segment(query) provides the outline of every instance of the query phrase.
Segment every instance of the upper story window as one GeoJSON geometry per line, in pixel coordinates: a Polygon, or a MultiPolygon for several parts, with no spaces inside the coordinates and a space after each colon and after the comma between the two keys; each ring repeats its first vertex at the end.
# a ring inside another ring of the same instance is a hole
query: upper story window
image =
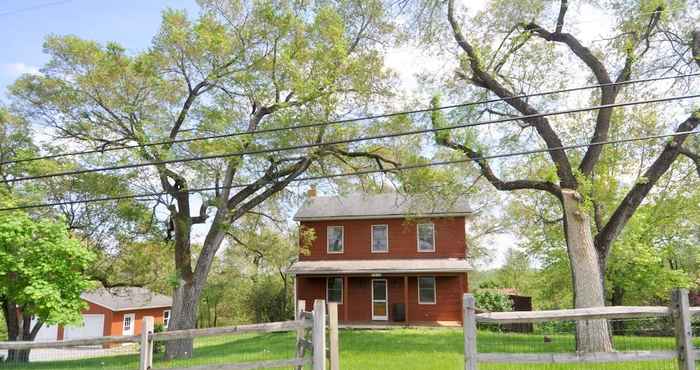
{"type": "Polygon", "coordinates": [[[435,229],[434,224],[430,223],[424,224],[417,224],[417,234],[418,252],[435,252],[435,229]]]}
{"type": "Polygon", "coordinates": [[[339,277],[328,277],[327,280],[327,301],[342,304],[343,299],[343,278],[339,277]]]}
{"type": "Polygon", "coordinates": [[[328,226],[327,231],[327,253],[343,253],[344,249],[344,230],[343,226],[328,226]]]}
{"type": "Polygon", "coordinates": [[[372,225],[371,236],[371,251],[374,253],[383,253],[388,252],[388,225],[372,225]]]}

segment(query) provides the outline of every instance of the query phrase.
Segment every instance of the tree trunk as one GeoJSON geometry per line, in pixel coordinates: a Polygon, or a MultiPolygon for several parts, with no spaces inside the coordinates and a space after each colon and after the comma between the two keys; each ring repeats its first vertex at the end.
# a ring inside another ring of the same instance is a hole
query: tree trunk
{"type": "MultiPolygon", "coordinates": [[[[181,281],[180,285],[175,289],[173,297],[172,316],[171,320],[168,326],[168,330],[178,330],[191,329],[195,328],[197,319],[197,305],[200,293],[195,290],[195,285],[190,282],[181,281]]],[[[166,351],[165,356],[166,360],[170,360],[178,358],[191,358],[193,351],[193,340],[189,339],[183,339],[179,340],[166,341],[166,351]]]]}
{"type": "MultiPolygon", "coordinates": [[[[21,315],[18,305],[3,299],[2,305],[6,326],[8,330],[8,341],[33,341],[42,325],[40,321],[32,329],[31,322],[31,315],[21,315]]],[[[24,350],[8,350],[6,362],[12,362],[24,363],[29,362],[30,349],[24,350]]]]}
{"type": "MultiPolygon", "coordinates": [[[[577,308],[600,307],[605,306],[605,300],[600,269],[592,235],[590,216],[583,208],[580,194],[574,190],[562,189],[562,200],[564,208],[568,254],[570,259],[574,286],[575,301],[573,305],[577,308]]],[[[589,320],[577,322],[576,337],[577,351],[586,352],[612,352],[612,344],[609,336],[607,320],[589,320]]]]}

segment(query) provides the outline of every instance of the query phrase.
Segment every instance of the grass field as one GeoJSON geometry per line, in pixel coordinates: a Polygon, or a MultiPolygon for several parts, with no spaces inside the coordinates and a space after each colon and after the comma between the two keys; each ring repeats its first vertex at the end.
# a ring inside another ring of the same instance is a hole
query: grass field
{"type": "MultiPolygon", "coordinates": [[[[463,342],[462,331],[458,329],[394,329],[373,331],[361,330],[341,331],[341,363],[343,369],[354,370],[376,369],[387,370],[460,369],[463,365],[463,342]]],[[[206,338],[196,342],[195,356],[191,359],[167,362],[159,355],[155,358],[154,368],[182,367],[289,358],[294,357],[294,336],[291,332],[281,334],[249,335],[229,337],[206,338]]],[[[480,332],[478,338],[478,351],[483,352],[573,352],[574,338],[566,335],[550,336],[551,342],[545,343],[542,336],[480,332]]],[[[38,362],[22,365],[0,364],[1,370],[37,370],[88,369],[133,370],[137,368],[137,355],[120,355],[89,359],[46,363],[38,362]]],[[[480,369],[533,370],[585,369],[598,370],[656,370],[677,369],[675,361],[638,363],[585,365],[531,365],[480,364],[480,369]]],[[[617,337],[615,343],[617,350],[666,350],[675,348],[673,338],[643,337],[617,337]]]]}

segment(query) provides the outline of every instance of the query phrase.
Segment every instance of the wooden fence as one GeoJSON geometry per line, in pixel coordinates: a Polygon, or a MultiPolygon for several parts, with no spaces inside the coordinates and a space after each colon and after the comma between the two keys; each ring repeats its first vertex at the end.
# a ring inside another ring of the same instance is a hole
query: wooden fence
{"type": "Polygon", "coordinates": [[[182,368],[176,368],[171,370],[234,370],[291,367],[302,370],[305,365],[310,364],[313,370],[325,370],[329,364],[331,370],[339,370],[338,312],[336,303],[327,303],[323,300],[315,300],[313,311],[304,311],[305,301],[299,301],[295,319],[290,321],[212,328],[170,331],[154,333],[154,317],[144,317],[141,336],[115,336],[55,341],[29,342],[0,342],[0,350],[10,350],[64,348],[83,346],[98,346],[117,343],[140,343],[139,370],[145,370],[153,368],[153,358],[154,342],[227,335],[236,335],[250,333],[297,332],[295,358],[279,360],[271,360],[230,364],[219,364],[182,368]],[[327,344],[326,339],[330,339],[330,349],[327,344]],[[329,335],[325,335],[328,327],[329,335]]]}
{"type": "Polygon", "coordinates": [[[473,295],[465,294],[463,300],[465,370],[477,370],[479,363],[529,363],[534,364],[630,362],[677,359],[680,370],[696,370],[695,362],[700,356],[700,352],[694,348],[692,342],[691,317],[700,313],[700,307],[690,309],[688,301],[688,290],[678,289],[673,292],[670,306],[620,306],[544,311],[528,311],[485,313],[477,314],[473,295]],[[571,353],[477,353],[477,322],[502,324],[521,323],[533,323],[549,321],[562,321],[566,320],[581,321],[596,319],[639,319],[654,317],[672,317],[676,343],[676,350],[668,351],[633,351],[629,352],[571,353]]]}

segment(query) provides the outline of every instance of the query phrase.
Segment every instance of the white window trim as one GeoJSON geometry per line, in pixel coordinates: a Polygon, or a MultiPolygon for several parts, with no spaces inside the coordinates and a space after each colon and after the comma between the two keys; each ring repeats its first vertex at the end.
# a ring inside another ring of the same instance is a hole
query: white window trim
{"type": "Polygon", "coordinates": [[[330,225],[332,226],[327,226],[326,234],[327,248],[327,254],[340,254],[344,253],[344,243],[345,245],[344,238],[344,226],[336,225],[330,225]],[[340,228],[341,230],[342,237],[341,238],[341,250],[339,251],[331,251],[330,249],[329,236],[329,230],[332,228],[340,228]]]}
{"type": "Polygon", "coordinates": [[[168,328],[170,320],[171,320],[171,314],[172,314],[171,310],[164,310],[163,313],[163,326],[166,330],[168,328]],[[167,322],[166,319],[166,313],[168,314],[167,317],[167,322]]]}
{"type": "Polygon", "coordinates": [[[371,225],[371,246],[370,244],[371,253],[389,253],[389,228],[388,224],[379,224],[375,225],[371,225]],[[374,227],[376,227],[377,226],[383,226],[385,227],[386,237],[387,247],[386,245],[386,250],[374,250],[374,227]]]}
{"type": "Polygon", "coordinates": [[[134,324],[135,326],[135,314],[133,313],[127,313],[129,314],[124,314],[122,322],[122,332],[126,332],[127,331],[126,324],[127,318],[130,318],[130,322],[129,331],[135,331],[134,324]]]}
{"type": "Polygon", "coordinates": [[[437,303],[437,278],[434,276],[419,276],[417,277],[418,297],[418,303],[421,305],[436,305],[437,303]],[[432,278],[434,282],[433,286],[433,290],[434,302],[425,302],[421,301],[421,282],[420,284],[421,278],[432,278]]]}
{"type": "Polygon", "coordinates": [[[344,285],[344,281],[343,277],[327,277],[326,280],[326,300],[327,302],[331,302],[329,298],[329,287],[328,283],[329,279],[339,278],[341,281],[341,288],[340,301],[335,303],[339,304],[343,304],[344,289],[345,289],[344,285]]]}
{"type": "Polygon", "coordinates": [[[435,243],[436,235],[435,224],[433,223],[424,223],[422,224],[418,224],[416,230],[417,234],[417,251],[420,253],[432,253],[436,251],[436,241],[435,243]],[[420,227],[423,225],[430,225],[432,229],[432,249],[430,250],[421,250],[420,247],[420,227]]]}

